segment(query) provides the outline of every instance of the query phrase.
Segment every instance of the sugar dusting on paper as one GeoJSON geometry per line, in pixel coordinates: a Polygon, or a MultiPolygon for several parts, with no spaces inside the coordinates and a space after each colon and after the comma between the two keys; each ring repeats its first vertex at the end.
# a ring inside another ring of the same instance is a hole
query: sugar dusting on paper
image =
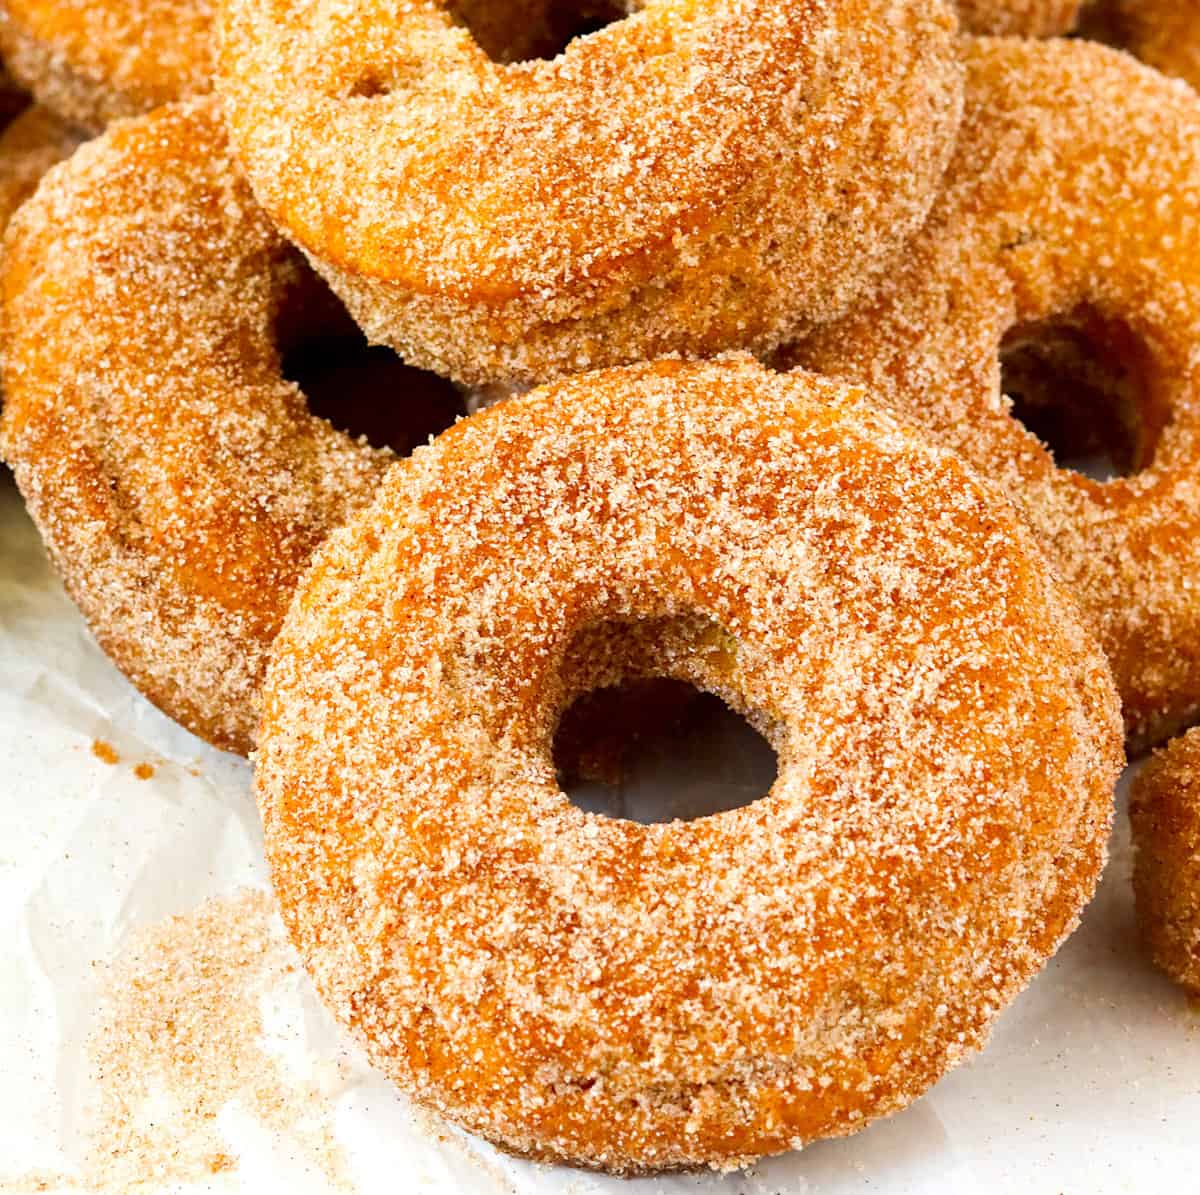
{"type": "Polygon", "coordinates": [[[0,1189],[49,1191],[80,1185],[106,1192],[161,1189],[166,1183],[195,1181],[237,1168],[238,1162],[218,1127],[218,1114],[233,1103],[290,1146],[291,1153],[339,1190],[352,1190],[343,1154],[333,1135],[331,1103],[315,1082],[299,1079],[267,1048],[263,1007],[297,966],[268,893],[245,889],[231,897],[209,900],[192,913],[173,917],[135,933],[122,953],[102,968],[100,1004],[87,1045],[94,1089],[86,1151],[80,1176],[29,1175],[0,1189]]]}

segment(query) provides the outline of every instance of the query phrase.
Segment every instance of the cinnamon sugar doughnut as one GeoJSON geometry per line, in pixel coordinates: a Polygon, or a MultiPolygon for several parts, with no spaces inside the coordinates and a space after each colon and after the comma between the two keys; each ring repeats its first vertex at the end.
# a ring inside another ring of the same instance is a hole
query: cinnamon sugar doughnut
{"type": "Polygon", "coordinates": [[[80,130],[64,121],[42,106],[35,104],[28,107],[0,132],[0,230],[4,229],[19,206],[31,195],[46,172],[54,165],[70,156],[86,137],[80,130]]]}
{"type": "MultiPolygon", "coordinates": [[[[369,497],[393,455],[353,439],[310,412],[301,389],[281,376],[281,353],[337,330],[328,293],[271,227],[228,156],[215,104],[202,100],[115,126],[50,174],[13,221],[3,277],[6,328],[2,448],[63,579],[104,649],[150,700],[192,730],[219,746],[245,751],[252,747],[267,651],[298,577],[324,534],[369,497]]],[[[400,409],[420,395],[392,391],[389,405],[400,409]]],[[[409,370],[416,391],[425,376],[409,370]]]]}
{"type": "Polygon", "coordinates": [[[1032,37],[1046,37],[1068,33],[1074,29],[1079,16],[1082,0],[956,0],[962,26],[967,32],[984,35],[1008,35],[1032,37]]]}
{"type": "Polygon", "coordinates": [[[1072,928],[1100,868],[1122,747],[1116,697],[1105,662],[1012,509],[954,455],[916,440],[844,384],[798,374],[782,377],[741,358],[703,365],[668,361],[574,377],[464,419],[388,475],[375,502],[317,553],[277,641],[266,685],[257,777],[268,854],[284,917],[325,1002],[399,1086],[509,1151],[618,1172],[733,1165],[823,1136],[845,1134],[908,1103],[985,1039],[989,1026],[1072,928]],[[721,697],[769,738],[780,760],[777,783],[753,805],[687,822],[645,825],[583,813],[557,788],[551,749],[557,719],[577,695],[630,678],[670,675],[721,697]]]}
{"type": "Polygon", "coordinates": [[[925,215],[950,150],[962,98],[952,15],[943,0],[647,0],[634,14],[574,40],[555,58],[508,62],[512,49],[481,33],[493,59],[443,0],[348,0],[332,9],[298,0],[229,0],[222,6],[219,78],[233,141],[262,204],[310,257],[373,341],[389,344],[410,361],[468,383],[523,381],[671,352],[704,355],[732,346],[771,347],[796,327],[837,315],[888,262],[925,215]]]}
{"type": "Polygon", "coordinates": [[[1181,78],[1200,90],[1200,9],[1195,0],[1093,0],[1085,9],[1081,29],[1084,34],[1128,51],[1144,62],[1169,75],[1181,78]]]}
{"type": "Polygon", "coordinates": [[[1134,882],[1139,923],[1144,942],[1154,963],[1175,981],[1200,997],[1200,728],[1172,742],[1149,762],[1136,780],[1131,794],[1130,815],[1135,847],[1134,882]]]}
{"type": "Polygon", "coordinates": [[[784,354],[787,362],[860,380],[885,395],[896,409],[963,453],[1016,497],[1111,658],[1133,744],[1152,745],[1200,714],[1200,455],[1200,103],[1191,90],[1104,46],[1075,41],[980,41],[967,46],[968,90],[962,138],[931,220],[876,297],[784,354]],[[1057,465],[1049,448],[1015,416],[1012,394],[1023,394],[1026,418],[1113,441],[1131,474],[1103,482],[1057,465]],[[1002,393],[1002,355],[1007,360],[1009,397],[1002,393]]]}
{"type": "Polygon", "coordinates": [[[0,48],[13,74],[41,103],[67,120],[97,132],[116,118],[140,114],[163,104],[207,92],[211,88],[213,0],[0,0],[0,48]]]}

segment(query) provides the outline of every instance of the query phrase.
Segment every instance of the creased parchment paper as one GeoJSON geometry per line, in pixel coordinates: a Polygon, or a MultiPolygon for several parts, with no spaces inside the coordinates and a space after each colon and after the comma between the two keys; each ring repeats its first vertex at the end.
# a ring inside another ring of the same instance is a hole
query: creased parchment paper
{"type": "MultiPolygon", "coordinates": [[[[1133,930],[1127,825],[1121,812],[1100,895],[1063,951],[1002,1019],[988,1048],[906,1112],[850,1138],[763,1163],[753,1173],[620,1181],[517,1162],[418,1111],[373,1072],[324,1015],[279,933],[267,887],[248,765],[204,747],[141,700],[98,650],[54,576],[6,472],[0,475],[0,1191],[114,1190],[95,1160],[122,1143],[97,1115],[106,1099],[132,1099],[143,1087],[111,1065],[124,1052],[138,1069],[162,1044],[153,1034],[122,1039],[131,1026],[104,1012],[105,983],[132,975],[153,981],[137,951],[165,932],[178,944],[198,924],[235,922],[266,936],[241,943],[265,960],[254,1006],[231,1004],[221,1041],[188,1021],[187,970],[173,954],[170,974],[184,993],[171,1029],[182,1051],[222,1050],[225,1036],[257,1060],[219,1109],[198,1104],[205,1170],[200,1181],[181,1181],[156,1152],[158,1172],[108,1166],[126,1189],[301,1194],[325,1191],[563,1195],[769,1195],[1067,1193],[1190,1191],[1200,1190],[1200,1013],[1139,957],[1133,930]],[[261,1040],[237,1043],[243,1018],[261,1026],[261,1040]],[[282,1098],[285,1113],[265,1118],[261,1109],[282,1098]],[[274,1077],[264,1088],[255,1065],[274,1077]]],[[[168,1100],[141,1109],[168,1145],[181,1119],[168,1100]]],[[[715,770],[710,756],[696,768],[708,783],[715,770]]],[[[185,1174],[189,1141],[177,1143],[185,1174]]]]}

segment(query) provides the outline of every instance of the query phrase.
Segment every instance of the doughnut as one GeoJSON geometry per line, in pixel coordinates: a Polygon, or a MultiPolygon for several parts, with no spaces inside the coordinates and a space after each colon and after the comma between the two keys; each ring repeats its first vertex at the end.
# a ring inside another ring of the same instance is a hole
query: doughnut
{"type": "Polygon", "coordinates": [[[44,174],[54,165],[70,156],[84,139],[84,134],[74,126],[68,124],[40,105],[34,104],[29,106],[0,132],[0,231],[5,228],[20,205],[33,193],[44,174]]]}
{"type": "Polygon", "coordinates": [[[1071,32],[1075,27],[1079,14],[1082,0],[956,0],[963,30],[973,34],[1003,36],[1047,37],[1071,32]]]}
{"type": "Polygon", "coordinates": [[[12,74],[44,105],[68,121],[98,133],[113,119],[141,114],[163,104],[205,93],[211,89],[213,0],[0,0],[0,49],[12,74]]]}
{"type": "Polygon", "coordinates": [[[0,235],[7,226],[14,212],[33,192],[48,169],[74,152],[83,139],[82,133],[39,105],[29,105],[26,97],[24,108],[7,123],[0,117],[0,196],[0,235]]]}
{"type": "Polygon", "coordinates": [[[1200,998],[1200,729],[1193,729],[1158,752],[1138,775],[1131,793],[1130,816],[1135,848],[1134,881],[1139,926],[1143,941],[1154,964],[1172,979],[1200,998]]]}
{"type": "Polygon", "coordinates": [[[741,355],[707,363],[667,360],[562,379],[464,419],[388,473],[373,503],[327,541],[300,585],[271,657],[256,763],[267,854],[285,922],[324,1002],[390,1077],[418,1101],[514,1153],[622,1173],[736,1165],[822,1137],[849,1133],[908,1103],[983,1041],[992,1022],[1071,930],[1100,870],[1122,752],[1117,696],[1104,658],[1012,507],[951,452],[930,446],[869,405],[866,391],[817,376],[774,374],[741,355]],[[687,682],[726,701],[773,744],[780,770],[768,794],[749,805],[697,819],[647,825],[583,812],[557,787],[551,749],[556,720],[579,694],[656,675],[687,682]]]}
{"type": "Polygon", "coordinates": [[[1166,74],[1185,80],[1200,90],[1200,10],[1194,0],[1093,0],[1084,10],[1081,33],[1129,51],[1136,57],[1166,74]]]}
{"type": "Polygon", "coordinates": [[[985,475],[1004,484],[1023,509],[1109,655],[1123,700],[1132,748],[1158,743],[1200,715],[1200,503],[1200,121],[1200,105],[1191,90],[1108,48],[1082,41],[979,40],[966,46],[967,100],[961,142],[930,221],[875,297],[783,352],[778,361],[856,380],[874,389],[899,413],[966,455],[985,475]],[[1126,474],[1104,481],[1059,464],[1047,443],[1056,429],[1082,440],[1082,450],[1107,448],[1126,474]]]}
{"type": "Polygon", "coordinates": [[[649,0],[633,14],[571,41],[557,57],[516,60],[496,28],[507,9],[493,5],[481,42],[443,0],[346,0],[332,9],[295,0],[230,0],[221,6],[218,75],[232,141],[263,207],[310,258],[373,342],[391,345],[408,361],[468,384],[541,381],[555,375],[667,354],[708,355],[732,347],[771,348],[800,327],[836,316],[888,263],[928,212],[957,128],[962,90],[952,12],[942,0],[649,0]]]}
{"type": "MultiPolygon", "coordinates": [[[[330,376],[312,387],[339,399],[328,417],[341,420],[359,385],[329,354],[349,319],[296,253],[274,232],[229,156],[214,101],[199,100],[116,125],[51,173],[13,219],[0,289],[5,309],[4,405],[0,445],[61,576],[102,647],[145,696],[189,729],[220,747],[245,752],[253,745],[267,652],[297,579],[323,535],[369,497],[395,453],[371,447],[332,426],[281,371],[286,360],[311,379],[327,358],[330,376]],[[318,361],[303,361],[312,344],[318,361]]],[[[449,421],[445,383],[401,366],[388,395],[388,407],[406,418],[449,421]]]]}

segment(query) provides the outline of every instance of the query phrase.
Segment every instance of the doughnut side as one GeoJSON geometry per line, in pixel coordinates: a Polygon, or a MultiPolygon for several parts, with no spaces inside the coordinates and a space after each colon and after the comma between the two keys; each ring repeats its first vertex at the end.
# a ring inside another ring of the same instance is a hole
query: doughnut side
{"type": "Polygon", "coordinates": [[[50,172],[11,223],[4,256],[3,410],[0,414],[0,446],[63,581],[104,650],[147,698],[195,733],[220,747],[246,752],[253,746],[266,655],[297,579],[323,536],[370,495],[391,458],[311,415],[299,388],[282,377],[277,333],[282,310],[300,310],[312,278],[259,209],[227,152],[215,104],[203,99],[118,124],[50,172]]]}
{"type": "Polygon", "coordinates": [[[5,228],[18,207],[33,193],[44,174],[53,166],[69,157],[87,137],[84,133],[39,105],[33,105],[15,118],[0,134],[0,229],[5,228]]]}
{"type": "Polygon", "coordinates": [[[1130,816],[1135,848],[1134,881],[1138,918],[1144,946],[1156,967],[1195,996],[1200,996],[1200,731],[1193,730],[1158,752],[1138,776],[1131,794],[1130,816]]]}
{"type": "Polygon", "coordinates": [[[957,6],[964,31],[975,35],[1045,37],[1070,33],[1075,29],[1084,0],[958,0],[957,6]]]}
{"type": "Polygon", "coordinates": [[[1191,0],[1091,0],[1084,7],[1080,28],[1082,34],[1125,50],[1163,73],[1183,79],[1195,88],[1200,89],[1200,11],[1191,0]]]}

